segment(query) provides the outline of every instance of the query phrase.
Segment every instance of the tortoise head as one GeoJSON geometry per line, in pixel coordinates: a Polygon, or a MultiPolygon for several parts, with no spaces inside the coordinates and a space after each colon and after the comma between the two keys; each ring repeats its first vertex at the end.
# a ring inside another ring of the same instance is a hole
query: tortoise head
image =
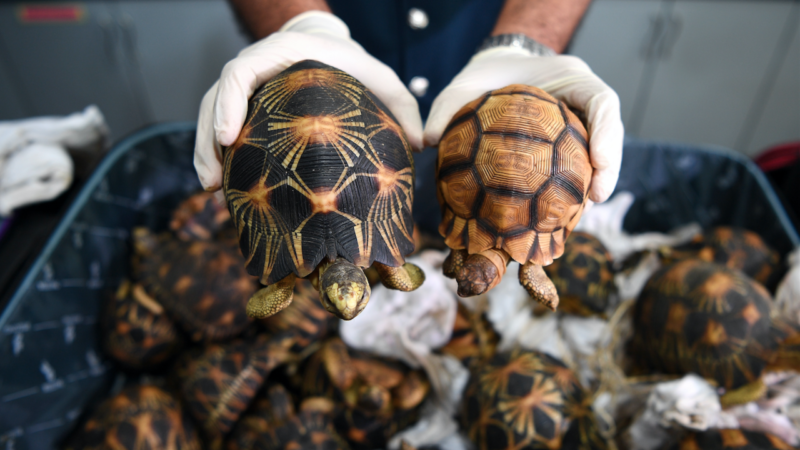
{"type": "Polygon", "coordinates": [[[367,278],[362,269],[342,258],[338,258],[334,263],[323,270],[319,278],[320,298],[321,303],[328,311],[344,320],[350,320],[357,316],[367,305],[371,292],[367,278]]]}

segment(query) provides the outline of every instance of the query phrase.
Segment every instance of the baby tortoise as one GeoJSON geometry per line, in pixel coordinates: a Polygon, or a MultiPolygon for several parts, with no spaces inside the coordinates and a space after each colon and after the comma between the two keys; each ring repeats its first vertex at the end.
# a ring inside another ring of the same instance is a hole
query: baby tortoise
{"type": "Polygon", "coordinates": [[[558,293],[560,309],[567,313],[583,316],[604,315],[609,306],[610,298],[616,291],[611,257],[607,249],[596,237],[584,232],[573,232],[567,239],[564,252],[562,256],[544,269],[547,274],[554,284],[558,293]]]}
{"type": "Polygon", "coordinates": [[[299,412],[295,412],[292,397],[280,383],[269,387],[266,392],[266,397],[259,398],[251,409],[239,422],[229,438],[226,450],[281,450],[285,449],[322,450],[348,449],[347,443],[336,434],[332,422],[334,404],[328,399],[317,397],[306,398],[300,405],[299,412]]]}
{"type": "Polygon", "coordinates": [[[334,424],[341,436],[345,438],[354,449],[365,449],[384,448],[392,436],[418,420],[421,404],[430,391],[430,385],[422,370],[412,370],[401,362],[373,356],[347,347],[340,338],[331,338],[324,343],[320,349],[309,358],[304,371],[303,392],[305,396],[320,396],[332,399],[337,407],[334,424]]]}
{"type": "Polygon", "coordinates": [[[484,314],[472,311],[459,302],[451,338],[446,345],[441,348],[440,352],[457,358],[465,367],[470,368],[474,365],[485,361],[493,356],[500,339],[498,334],[484,314]]]}
{"type": "Polygon", "coordinates": [[[134,253],[133,267],[136,277],[149,295],[156,299],[188,334],[193,341],[216,341],[233,337],[241,333],[251,322],[244,312],[245,305],[256,289],[256,283],[245,271],[243,265],[244,260],[236,248],[217,241],[183,241],[172,237],[170,233],[154,234],[148,229],[142,227],[133,229],[134,253]]]}
{"type": "Polygon", "coordinates": [[[276,367],[292,359],[293,355],[289,350],[294,342],[290,333],[273,336],[261,334],[251,341],[237,339],[223,344],[209,344],[200,351],[186,354],[178,364],[176,372],[183,399],[186,403],[186,408],[201,426],[212,450],[222,448],[222,438],[230,431],[242,413],[247,409],[271,371],[276,367]]]}
{"type": "Polygon", "coordinates": [[[715,382],[727,391],[720,401],[725,405],[748,402],[761,396],[765,388],[760,379],[763,370],[781,354],[781,342],[788,338],[782,321],[771,318],[771,299],[765,288],[739,272],[718,264],[689,259],[667,266],[653,274],[638,297],[634,309],[634,334],[631,344],[632,354],[643,370],[673,374],[696,373],[715,382]]]}
{"type": "Polygon", "coordinates": [[[767,245],[758,234],[741,228],[718,226],[701,235],[696,236],[690,243],[673,249],[666,248],[661,250],[665,260],[674,261],[690,258],[695,258],[724,265],[728,268],[738,270],[762,284],[766,284],[777,270],[780,260],[779,254],[767,245]]]}
{"type": "Polygon", "coordinates": [[[215,198],[213,193],[207,192],[199,192],[189,197],[178,205],[173,214],[169,226],[178,238],[185,241],[194,240],[211,240],[225,227],[230,224],[230,214],[226,207],[215,198]]]}
{"type": "Polygon", "coordinates": [[[162,306],[154,299],[145,293],[144,288],[138,284],[133,285],[125,279],[107,306],[102,322],[103,340],[106,351],[119,362],[130,368],[140,370],[154,367],[176,355],[184,343],[184,338],[172,320],[166,315],[162,306]]]}
{"type": "Polygon", "coordinates": [[[308,280],[298,279],[295,284],[292,303],[282,311],[261,321],[264,327],[273,334],[292,330],[295,334],[295,345],[291,350],[297,355],[303,354],[315,344],[323,339],[329,334],[336,329],[339,320],[322,308],[319,299],[319,293],[313,288],[308,280]]]}
{"type": "Polygon", "coordinates": [[[103,450],[107,449],[124,450],[201,450],[201,445],[191,420],[185,416],[177,399],[163,390],[153,386],[130,386],[117,395],[103,402],[66,446],[66,450],[103,450]]]}
{"type": "Polygon", "coordinates": [[[462,402],[461,423],[469,438],[479,450],[524,449],[606,449],[614,447],[600,433],[587,398],[574,373],[561,362],[541,352],[518,349],[509,352],[499,352],[488,361],[473,368],[462,402]]]}
{"type": "Polygon", "coordinates": [[[556,289],[541,268],[562,255],[567,237],[579,221],[587,199],[593,169],[589,159],[588,135],[579,118],[562,102],[537,87],[515,84],[486,93],[458,111],[447,127],[439,144],[437,186],[443,217],[439,230],[451,252],[443,267],[444,274],[458,281],[458,295],[475,296],[487,291],[499,283],[511,259],[520,263],[519,280],[534,299],[555,311],[559,301],[556,289]]]}
{"type": "Polygon", "coordinates": [[[239,235],[248,273],[258,277],[266,287],[257,292],[248,305],[248,316],[264,318],[285,308],[291,301],[295,277],[311,277],[321,293],[321,300],[326,309],[343,319],[350,320],[366,307],[371,291],[363,270],[374,264],[384,284],[389,288],[410,291],[422,284],[425,274],[403,258],[414,249],[412,209],[415,175],[411,150],[403,130],[383,103],[355,78],[337,69],[319,62],[307,60],[294,64],[263,85],[250,100],[246,122],[236,142],[224,150],[223,189],[239,235]]]}
{"type": "Polygon", "coordinates": [[[681,441],[669,450],[789,450],[794,448],[776,436],[766,433],[757,432],[740,429],[711,429],[701,432],[691,432],[685,435],[681,441]]]}

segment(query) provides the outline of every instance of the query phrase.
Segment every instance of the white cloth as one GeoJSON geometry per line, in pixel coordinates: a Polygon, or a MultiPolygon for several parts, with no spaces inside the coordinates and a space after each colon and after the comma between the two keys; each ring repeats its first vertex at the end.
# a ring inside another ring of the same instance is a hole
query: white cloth
{"type": "Polygon", "coordinates": [[[220,189],[222,180],[221,147],[233,144],[237,138],[246,119],[248,100],[259,86],[296,62],[309,59],[319,61],[339,69],[353,76],[374,93],[392,113],[403,128],[411,146],[418,150],[422,150],[422,123],[416,100],[392,69],[370,55],[357,43],[351,39],[349,29],[345,23],[332,14],[319,11],[308,11],[293,18],[283,25],[279,31],[245,48],[223,68],[220,78],[205,95],[200,105],[194,163],[201,183],[206,190],[213,191],[220,189]]]}
{"type": "Polygon", "coordinates": [[[620,114],[620,105],[618,95],[591,70],[587,64],[578,57],[565,55],[549,56],[536,56],[521,48],[505,47],[496,47],[477,53],[434,101],[424,130],[424,140],[427,145],[437,145],[447,125],[460,108],[487,92],[514,84],[521,84],[538,87],[568,104],[585,112],[588,124],[590,161],[594,169],[589,196],[592,201],[599,202],[605,201],[612,192],[616,184],[621,164],[623,137],[624,132],[620,114]]]}
{"type": "Polygon", "coordinates": [[[787,261],[790,267],[789,271],[784,277],[777,289],[775,299],[776,310],[782,318],[791,320],[796,324],[800,324],[800,246],[788,256],[787,261]]]}
{"type": "Polygon", "coordinates": [[[73,163],[66,149],[83,150],[93,146],[105,147],[108,136],[108,129],[100,110],[92,104],[83,111],[64,117],[44,117],[6,122],[0,122],[0,216],[8,215],[14,209],[27,204],[53,199],[69,187],[73,178],[73,163]]]}

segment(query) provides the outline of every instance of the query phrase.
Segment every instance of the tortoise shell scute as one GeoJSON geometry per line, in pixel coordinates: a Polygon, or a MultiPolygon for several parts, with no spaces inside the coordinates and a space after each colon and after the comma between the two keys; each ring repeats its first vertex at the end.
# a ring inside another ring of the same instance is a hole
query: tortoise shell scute
{"type": "Polygon", "coordinates": [[[261,277],[262,284],[273,284],[291,273],[304,277],[310,274],[323,259],[333,260],[342,257],[361,267],[368,267],[375,261],[398,267],[413,249],[411,209],[415,176],[411,151],[403,130],[386,107],[359,82],[342,71],[315,61],[302,61],[290,67],[265,84],[251,99],[246,123],[236,143],[224,151],[223,187],[233,219],[237,227],[248,273],[261,277]]]}

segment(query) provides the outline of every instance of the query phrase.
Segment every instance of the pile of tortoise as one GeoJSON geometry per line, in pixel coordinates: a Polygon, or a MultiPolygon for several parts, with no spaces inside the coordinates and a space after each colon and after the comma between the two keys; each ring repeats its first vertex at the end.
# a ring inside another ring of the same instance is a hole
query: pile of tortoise
{"type": "MultiPolygon", "coordinates": [[[[286,69],[255,93],[239,140],[223,152],[226,210],[208,192],[192,196],[177,207],[165,233],[139,228],[133,230],[132,273],[108,303],[101,326],[106,349],[132,381],[93,408],[65,443],[67,449],[370,449],[411,446],[392,437],[417,423],[425,409],[436,405],[433,382],[422,369],[348,347],[336,334],[338,319],[351,320],[366,307],[375,282],[403,291],[415,290],[426,275],[404,259],[419,243],[411,217],[415,171],[410,146],[392,113],[358,81],[335,68],[305,60],[286,69]]],[[[498,284],[512,259],[520,263],[519,282],[538,304],[535,314],[566,314],[607,319],[617,311],[615,266],[603,244],[590,234],[573,232],[586,203],[591,172],[586,131],[578,117],[561,102],[536,88],[514,85],[485,94],[458,112],[444,133],[439,150],[437,188],[444,218],[439,231],[451,251],[443,266],[444,275],[457,280],[459,296],[481,295],[498,284]]],[[[723,405],[745,403],[763,394],[762,372],[800,366],[800,330],[773,315],[769,293],[759,282],[772,282],[778,274],[778,256],[751,232],[718,227],[687,245],[659,252],[664,267],[652,276],[633,307],[634,331],[628,354],[630,375],[698,373],[724,390],[723,405]]],[[[499,350],[501,338],[485,315],[460,304],[449,343],[435,352],[455,359],[470,371],[456,415],[462,435],[478,449],[614,449],[626,444],[592,409],[598,386],[582,386],[574,370],[546,353],[518,348],[499,350]]],[[[747,431],[719,430],[685,435],[676,448],[791,448],[775,436],[747,431]]]]}

